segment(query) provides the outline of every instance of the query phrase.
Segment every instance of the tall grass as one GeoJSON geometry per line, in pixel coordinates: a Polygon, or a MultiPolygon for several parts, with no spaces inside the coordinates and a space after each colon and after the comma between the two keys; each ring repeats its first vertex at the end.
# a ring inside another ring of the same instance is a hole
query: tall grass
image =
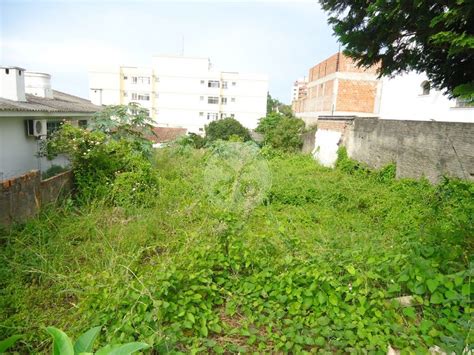
{"type": "Polygon", "coordinates": [[[160,191],[156,206],[149,208],[118,208],[99,202],[79,208],[70,203],[43,211],[39,217],[0,236],[0,339],[18,333],[27,335],[18,349],[23,351],[42,352],[50,348],[44,326],[56,326],[75,336],[92,326],[105,325],[107,330],[103,336],[108,342],[147,341],[158,352],[191,351],[300,351],[304,350],[349,351],[353,349],[385,350],[388,343],[407,349],[425,349],[434,344],[453,346],[454,342],[467,342],[469,309],[465,294],[473,248],[473,184],[449,180],[438,186],[432,186],[426,181],[396,180],[369,173],[362,174],[320,167],[309,157],[301,155],[280,155],[269,160],[273,184],[265,202],[255,208],[245,220],[228,219],[206,198],[203,175],[209,151],[165,149],[157,153],[154,164],[159,174],[160,191]],[[413,318],[388,303],[391,298],[409,294],[420,298],[413,318]],[[427,289],[426,281],[437,279],[443,298],[443,303],[430,302],[436,292],[427,289]],[[232,236],[229,254],[224,254],[218,240],[224,228],[232,236]],[[427,331],[419,330],[424,320],[434,323],[427,331]],[[435,323],[443,317],[449,319],[445,325],[435,323]],[[448,290],[453,290],[458,298],[449,298],[448,290]]]}

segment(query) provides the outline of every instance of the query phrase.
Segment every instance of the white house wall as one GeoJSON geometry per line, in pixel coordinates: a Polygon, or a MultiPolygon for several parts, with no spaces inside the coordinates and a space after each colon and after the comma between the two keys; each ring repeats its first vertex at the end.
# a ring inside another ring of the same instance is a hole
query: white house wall
{"type": "Polygon", "coordinates": [[[456,100],[451,100],[446,96],[437,90],[431,89],[429,95],[422,95],[422,83],[428,79],[425,74],[409,73],[390,78],[383,79],[380,109],[380,119],[403,120],[430,121],[465,122],[474,122],[474,108],[466,108],[456,107],[456,100]]]}
{"type": "Polygon", "coordinates": [[[37,141],[32,137],[27,137],[25,134],[25,124],[23,119],[16,117],[0,117],[0,181],[16,176],[20,175],[30,170],[37,169],[39,168],[36,156],[35,155],[37,151],[37,141]]]}

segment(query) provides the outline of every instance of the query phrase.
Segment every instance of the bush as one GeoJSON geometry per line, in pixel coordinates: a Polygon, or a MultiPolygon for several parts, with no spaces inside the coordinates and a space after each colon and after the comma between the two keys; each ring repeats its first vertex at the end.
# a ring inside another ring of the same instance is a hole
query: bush
{"type": "Polygon", "coordinates": [[[304,130],[305,125],[303,120],[277,113],[271,113],[260,120],[256,132],[263,134],[264,138],[263,143],[273,148],[282,150],[288,152],[295,152],[300,150],[303,144],[301,136],[304,130]]]}
{"type": "Polygon", "coordinates": [[[99,131],[89,131],[65,123],[61,129],[54,134],[47,144],[48,155],[53,156],[60,153],[65,154],[69,157],[74,172],[75,182],[78,192],[77,196],[80,202],[89,203],[95,199],[103,199],[118,205],[129,204],[133,203],[142,206],[150,204],[158,188],[158,181],[149,159],[149,147],[142,137],[134,140],[133,136],[118,135],[112,135],[99,131]],[[134,189],[131,184],[128,188],[124,185],[126,181],[132,184],[134,178],[137,183],[149,183],[149,186],[134,189]]]}
{"type": "Polygon", "coordinates": [[[235,140],[235,136],[241,137],[242,141],[247,141],[251,140],[251,138],[249,130],[243,126],[240,122],[233,118],[226,118],[211,122],[210,124],[205,127],[206,137],[209,141],[224,140],[230,140],[231,138],[235,140]]]}

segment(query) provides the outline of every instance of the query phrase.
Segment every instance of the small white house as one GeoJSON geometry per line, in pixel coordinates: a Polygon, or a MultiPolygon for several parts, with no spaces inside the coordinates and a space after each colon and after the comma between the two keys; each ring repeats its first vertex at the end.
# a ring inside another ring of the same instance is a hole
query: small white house
{"type": "Polygon", "coordinates": [[[65,120],[70,121],[81,126],[85,126],[94,113],[100,110],[100,106],[93,105],[90,101],[51,89],[50,74],[27,72],[23,68],[15,67],[0,67],[0,181],[7,180],[33,170],[45,171],[53,165],[64,165],[68,162],[63,158],[57,158],[51,161],[38,156],[42,141],[50,134],[59,128],[65,120]]]}

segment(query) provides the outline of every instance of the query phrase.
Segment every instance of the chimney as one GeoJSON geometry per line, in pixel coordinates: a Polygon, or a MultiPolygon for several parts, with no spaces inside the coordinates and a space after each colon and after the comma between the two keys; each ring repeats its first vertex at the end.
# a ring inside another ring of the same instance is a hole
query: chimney
{"type": "Polygon", "coordinates": [[[27,94],[31,94],[39,97],[53,99],[53,93],[51,87],[51,75],[45,73],[31,72],[25,72],[25,90],[27,94]]]}
{"type": "Polygon", "coordinates": [[[25,90],[25,81],[24,77],[25,69],[17,67],[0,67],[0,98],[16,101],[26,101],[25,90]]]}

